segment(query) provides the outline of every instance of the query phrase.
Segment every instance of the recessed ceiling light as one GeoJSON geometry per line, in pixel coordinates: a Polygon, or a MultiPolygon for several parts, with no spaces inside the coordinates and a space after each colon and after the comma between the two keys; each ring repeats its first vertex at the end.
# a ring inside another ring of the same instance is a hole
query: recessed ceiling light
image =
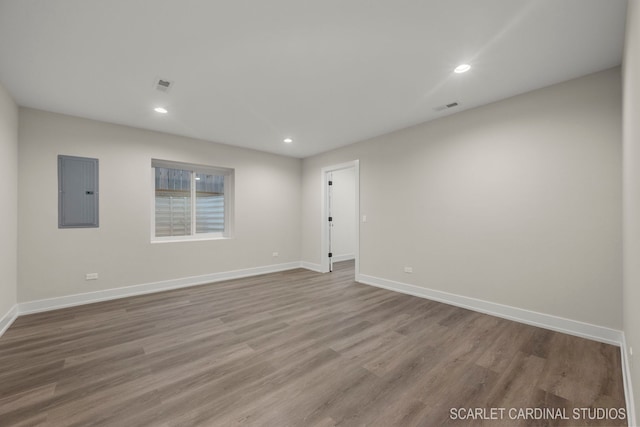
{"type": "Polygon", "coordinates": [[[284,141],[285,143],[289,143],[288,144],[293,142],[292,138],[285,138],[284,141]]]}
{"type": "Polygon", "coordinates": [[[157,107],[153,109],[155,110],[154,111],[158,112],[159,113],[164,114],[168,113],[168,110],[162,107],[157,107]]]}
{"type": "Polygon", "coordinates": [[[462,64],[458,66],[454,69],[455,74],[456,73],[464,73],[470,70],[471,66],[468,64],[462,64]]]}

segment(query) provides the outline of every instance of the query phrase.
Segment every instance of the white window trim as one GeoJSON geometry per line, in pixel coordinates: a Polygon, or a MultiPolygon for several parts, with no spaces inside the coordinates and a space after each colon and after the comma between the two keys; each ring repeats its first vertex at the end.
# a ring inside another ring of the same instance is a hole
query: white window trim
{"type": "Polygon", "coordinates": [[[151,164],[151,182],[150,239],[151,243],[187,242],[194,241],[217,240],[224,240],[233,238],[234,224],[234,180],[235,170],[230,168],[217,167],[180,162],[152,159],[151,164]],[[195,233],[196,226],[195,217],[196,213],[196,209],[191,209],[191,221],[193,234],[186,236],[170,236],[156,237],[155,232],[156,203],[155,194],[155,167],[187,170],[191,171],[191,200],[195,200],[196,194],[195,175],[198,173],[207,173],[225,176],[224,188],[225,230],[223,233],[195,233]]]}

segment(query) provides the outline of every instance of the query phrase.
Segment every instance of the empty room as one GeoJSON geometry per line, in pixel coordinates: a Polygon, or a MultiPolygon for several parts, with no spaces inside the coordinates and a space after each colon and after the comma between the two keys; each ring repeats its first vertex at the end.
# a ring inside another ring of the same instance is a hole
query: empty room
{"type": "Polygon", "coordinates": [[[0,0],[0,395],[0,426],[635,426],[640,397],[640,228],[640,0],[349,0],[345,1],[117,0],[0,0]]]}

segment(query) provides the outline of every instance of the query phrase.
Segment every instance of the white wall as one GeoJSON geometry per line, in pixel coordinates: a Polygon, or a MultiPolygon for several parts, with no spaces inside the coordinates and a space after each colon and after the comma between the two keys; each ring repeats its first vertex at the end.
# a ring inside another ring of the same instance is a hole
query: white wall
{"type": "Polygon", "coordinates": [[[640,363],[637,355],[640,350],[640,2],[633,0],[628,3],[625,51],[623,64],[624,100],[623,108],[624,190],[624,280],[623,295],[624,329],[628,345],[635,349],[636,355],[630,357],[632,383],[635,387],[635,403],[636,413],[640,412],[640,363]]]}
{"type": "Polygon", "coordinates": [[[18,300],[22,302],[94,291],[282,263],[299,261],[300,245],[298,231],[300,226],[301,160],[166,134],[29,109],[20,109],[19,124],[19,279],[18,300]],[[227,240],[161,243],[150,244],[151,191],[151,158],[235,168],[235,237],[227,240]],[[100,160],[100,227],[96,229],[57,229],[57,158],[59,154],[94,157],[100,160]],[[85,281],[85,273],[99,273],[100,279],[96,281],[85,281]],[[274,251],[280,252],[278,258],[271,257],[274,251]]]}
{"type": "Polygon", "coordinates": [[[0,211],[0,256],[0,330],[4,329],[3,318],[13,307],[16,303],[17,285],[17,231],[18,211],[17,207],[18,183],[18,108],[5,88],[0,83],[0,203],[2,207],[0,211]]]}
{"type": "Polygon", "coordinates": [[[332,208],[333,226],[331,238],[332,250],[335,260],[338,261],[349,259],[353,259],[355,254],[356,228],[356,223],[355,214],[356,210],[355,175],[355,168],[349,168],[336,171],[332,173],[333,186],[332,191],[332,208]]]}
{"type": "Polygon", "coordinates": [[[620,70],[616,68],[542,89],[309,158],[303,160],[303,261],[320,264],[320,207],[320,168],[356,159],[360,159],[360,214],[368,217],[367,223],[360,223],[360,272],[364,274],[621,330],[621,246],[621,89],[620,70]],[[414,274],[403,273],[403,266],[413,266],[414,274]]]}

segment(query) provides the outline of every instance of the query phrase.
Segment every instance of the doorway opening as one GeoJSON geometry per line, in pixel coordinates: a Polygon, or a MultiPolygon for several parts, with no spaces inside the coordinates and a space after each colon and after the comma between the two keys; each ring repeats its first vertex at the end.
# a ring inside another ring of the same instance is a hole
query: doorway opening
{"type": "Polygon", "coordinates": [[[355,275],[357,279],[359,272],[359,160],[353,161],[322,168],[322,236],[321,240],[322,272],[333,272],[333,263],[348,260],[355,260],[355,275]]]}

